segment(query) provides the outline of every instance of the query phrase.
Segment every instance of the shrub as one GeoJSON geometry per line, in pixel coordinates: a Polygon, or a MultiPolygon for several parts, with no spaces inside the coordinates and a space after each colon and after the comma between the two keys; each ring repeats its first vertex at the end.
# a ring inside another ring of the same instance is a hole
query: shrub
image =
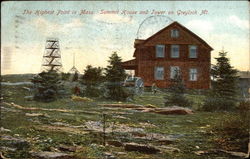
{"type": "Polygon", "coordinates": [[[229,110],[233,110],[235,108],[236,104],[234,100],[227,99],[223,98],[215,97],[208,97],[207,99],[206,97],[204,104],[202,108],[205,111],[214,111],[229,110]]]}
{"type": "Polygon", "coordinates": [[[247,152],[248,148],[249,136],[249,126],[250,120],[249,115],[250,105],[250,101],[246,101],[242,100],[239,104],[236,108],[237,108],[237,112],[232,115],[230,115],[224,116],[222,120],[217,124],[213,127],[213,130],[219,137],[216,141],[223,149],[230,150],[234,151],[247,152]]]}
{"type": "Polygon", "coordinates": [[[33,82],[35,87],[34,100],[46,102],[50,102],[56,99],[59,94],[58,92],[60,87],[59,84],[59,76],[57,72],[53,71],[48,71],[50,72],[44,72],[40,73],[32,79],[32,83],[33,82]]]}
{"type": "Polygon", "coordinates": [[[173,105],[186,107],[191,105],[191,103],[186,97],[184,93],[186,92],[186,89],[183,82],[181,74],[179,71],[180,70],[175,70],[176,72],[174,78],[172,80],[173,84],[171,86],[169,90],[170,90],[170,96],[166,96],[165,99],[165,106],[173,106],[173,105]]]}

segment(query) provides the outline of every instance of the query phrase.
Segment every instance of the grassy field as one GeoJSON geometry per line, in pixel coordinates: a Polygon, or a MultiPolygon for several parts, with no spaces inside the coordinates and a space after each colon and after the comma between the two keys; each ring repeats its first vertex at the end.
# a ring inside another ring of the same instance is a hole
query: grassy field
{"type": "MultiPolygon", "coordinates": [[[[195,111],[195,113],[190,115],[162,115],[153,113],[136,111],[131,109],[113,108],[107,108],[100,106],[100,104],[109,103],[117,103],[117,102],[100,99],[95,99],[91,102],[79,102],[74,101],[69,97],[62,98],[50,103],[45,103],[25,100],[24,96],[32,95],[23,86],[2,86],[1,123],[2,138],[1,143],[1,150],[5,157],[21,159],[24,158],[35,158],[31,152],[41,152],[45,151],[56,152],[61,152],[70,154],[71,158],[105,158],[105,154],[110,154],[116,158],[126,159],[135,158],[147,158],[151,159],[170,158],[196,159],[201,158],[230,158],[227,154],[217,152],[213,153],[202,154],[196,153],[210,150],[221,149],[215,142],[218,137],[213,132],[211,127],[221,121],[221,119],[234,115],[234,113],[222,112],[218,112],[214,113],[195,111]],[[106,144],[110,141],[118,141],[121,143],[127,143],[132,142],[159,147],[162,151],[155,154],[147,154],[134,151],[126,151],[123,146],[112,146],[112,144],[107,144],[103,147],[103,114],[106,113],[106,144]],[[16,104],[28,109],[20,109],[13,106],[16,104]],[[161,142],[158,138],[153,136],[159,136],[167,140],[161,142]],[[39,108],[33,110],[28,108],[39,108]],[[11,137],[15,139],[5,139],[11,137]]],[[[140,96],[135,96],[133,101],[129,103],[144,105],[150,104],[159,107],[164,107],[164,93],[158,93],[154,95],[149,91],[140,96]]],[[[188,97],[194,101],[193,109],[198,109],[204,96],[200,95],[189,95],[188,97]]]]}

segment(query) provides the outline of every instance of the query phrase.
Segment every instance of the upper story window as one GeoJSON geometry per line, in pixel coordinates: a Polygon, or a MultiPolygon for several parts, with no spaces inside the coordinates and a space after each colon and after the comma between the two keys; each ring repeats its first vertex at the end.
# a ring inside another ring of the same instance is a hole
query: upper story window
{"type": "Polygon", "coordinates": [[[176,78],[176,75],[177,77],[180,73],[180,69],[179,66],[171,66],[170,69],[170,78],[172,79],[176,78]]]}
{"type": "Polygon", "coordinates": [[[164,67],[155,67],[155,74],[154,72],[155,76],[155,79],[158,80],[163,80],[164,78],[164,67]]]}
{"type": "Polygon", "coordinates": [[[192,81],[197,81],[197,69],[196,68],[192,68],[190,69],[189,70],[189,80],[192,81]]]}
{"type": "Polygon", "coordinates": [[[189,48],[189,58],[197,58],[197,46],[193,45],[190,45],[189,48]]]}
{"type": "Polygon", "coordinates": [[[156,57],[161,58],[163,58],[165,55],[165,45],[156,45],[156,57]]]}
{"type": "Polygon", "coordinates": [[[179,58],[179,45],[171,45],[171,58],[179,58]]]}
{"type": "Polygon", "coordinates": [[[171,32],[171,36],[172,38],[176,38],[179,37],[179,30],[175,29],[172,29],[171,32]]]}

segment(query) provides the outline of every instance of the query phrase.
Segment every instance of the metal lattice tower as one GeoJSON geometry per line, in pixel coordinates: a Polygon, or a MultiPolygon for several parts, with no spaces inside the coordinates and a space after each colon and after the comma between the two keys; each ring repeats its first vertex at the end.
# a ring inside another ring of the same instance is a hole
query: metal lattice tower
{"type": "Polygon", "coordinates": [[[74,73],[80,73],[75,66],[75,53],[73,53],[73,66],[69,71],[69,73],[73,74],[74,73]]]}
{"type": "Polygon", "coordinates": [[[41,70],[44,71],[52,71],[62,72],[62,68],[61,55],[60,51],[59,40],[56,38],[47,38],[45,46],[45,51],[43,56],[43,60],[41,70]]]}

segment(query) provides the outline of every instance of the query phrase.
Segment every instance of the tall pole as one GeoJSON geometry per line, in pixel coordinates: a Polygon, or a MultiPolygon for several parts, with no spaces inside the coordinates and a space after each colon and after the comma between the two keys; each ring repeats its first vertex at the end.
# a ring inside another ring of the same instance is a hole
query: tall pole
{"type": "Polygon", "coordinates": [[[75,65],[75,51],[73,54],[73,68],[75,65]]]}

